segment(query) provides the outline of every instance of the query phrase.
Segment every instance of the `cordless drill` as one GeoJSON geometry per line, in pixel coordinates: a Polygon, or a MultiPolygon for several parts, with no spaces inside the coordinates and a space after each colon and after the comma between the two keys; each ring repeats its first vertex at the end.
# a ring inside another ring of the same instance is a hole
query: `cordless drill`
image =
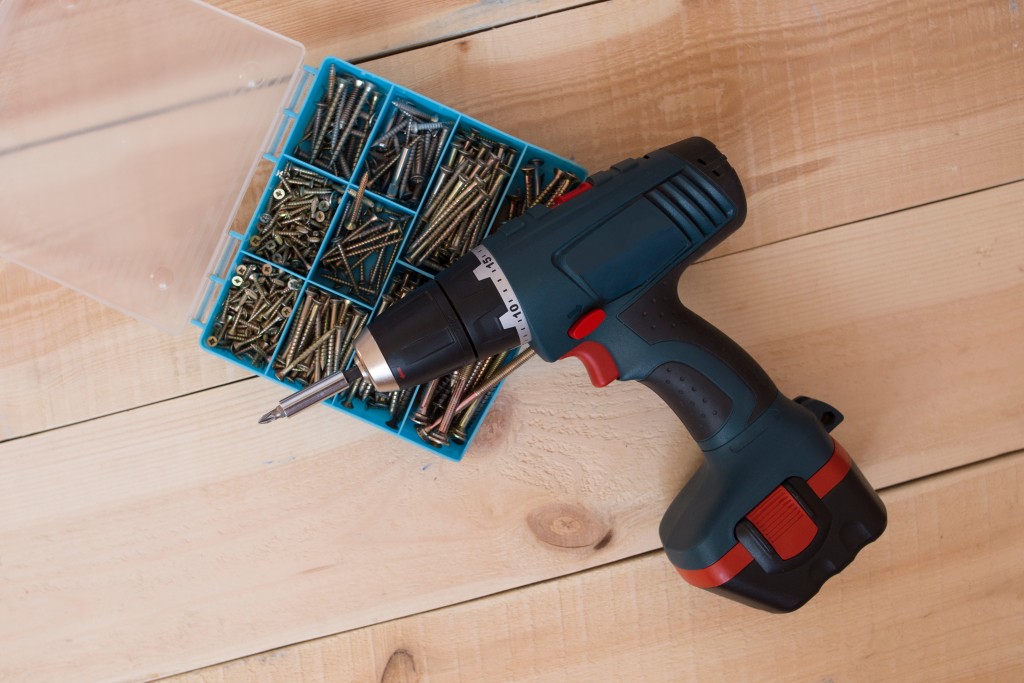
{"type": "Polygon", "coordinates": [[[381,392],[416,386],[477,360],[527,343],[549,363],[572,355],[582,360],[594,385],[601,388],[616,379],[641,381],[670,406],[703,451],[706,459],[670,505],[659,527],[668,558],[687,582],[769,611],[794,611],[817,593],[824,581],[847,566],[862,547],[878,538],[886,527],[886,508],[841,445],[829,435],[843,415],[820,400],[784,397],[760,366],[728,337],[682,305],[676,293],[682,270],[735,231],[746,218],[745,196],[736,173],[710,141],[692,137],[592,176],[554,208],[537,205],[487,238],[431,282],[410,293],[369,324],[356,343],[356,364],[349,380],[362,374],[381,392]]]}

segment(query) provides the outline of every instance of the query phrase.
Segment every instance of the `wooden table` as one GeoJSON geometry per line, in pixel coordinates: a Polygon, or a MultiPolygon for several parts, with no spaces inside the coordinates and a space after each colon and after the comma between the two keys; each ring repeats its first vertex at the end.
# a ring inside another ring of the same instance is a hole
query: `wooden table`
{"type": "Polygon", "coordinates": [[[889,505],[889,531],[805,608],[788,617],[763,614],[684,585],[658,550],[657,523],[667,503],[695,468],[700,455],[672,414],[641,386],[592,389],[578,363],[531,363],[511,379],[465,462],[452,464],[325,409],[260,430],[253,423],[281,391],[199,350],[194,332],[169,337],[19,268],[0,264],[0,679],[18,681],[141,681],[193,670],[175,681],[478,681],[883,680],[1020,679],[1024,674],[1024,266],[1024,18],[1016,1],[838,1],[544,0],[474,3],[459,0],[362,2],[222,0],[218,6],[305,43],[310,64],[336,54],[594,169],[695,133],[710,137],[731,157],[750,195],[746,227],[682,278],[681,298],[752,351],[787,394],[810,393],[840,406],[848,420],[836,432],[889,505]],[[601,542],[577,548],[564,529],[585,529],[601,542]]]}

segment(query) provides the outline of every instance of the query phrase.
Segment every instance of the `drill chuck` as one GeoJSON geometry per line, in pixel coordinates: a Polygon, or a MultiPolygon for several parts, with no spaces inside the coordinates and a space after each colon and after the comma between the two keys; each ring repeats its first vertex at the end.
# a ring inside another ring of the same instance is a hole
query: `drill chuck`
{"type": "Polygon", "coordinates": [[[417,386],[473,362],[478,356],[460,316],[437,280],[418,288],[393,304],[369,325],[356,345],[364,373],[380,392],[417,386]]]}
{"type": "Polygon", "coordinates": [[[388,392],[395,391],[401,388],[392,371],[385,356],[371,330],[365,328],[359,335],[355,341],[354,364],[358,369],[363,379],[370,381],[378,392],[388,392]]]}

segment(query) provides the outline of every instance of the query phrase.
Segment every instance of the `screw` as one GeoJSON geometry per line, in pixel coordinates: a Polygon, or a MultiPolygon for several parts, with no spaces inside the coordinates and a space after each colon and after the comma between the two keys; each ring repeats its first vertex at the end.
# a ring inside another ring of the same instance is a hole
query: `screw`
{"type": "Polygon", "coordinates": [[[262,368],[268,363],[276,347],[291,307],[295,300],[296,292],[289,288],[289,279],[280,276],[280,272],[275,269],[245,258],[236,268],[229,291],[220,310],[216,313],[211,333],[206,340],[208,346],[227,349],[238,358],[246,360],[255,368],[262,368]]]}
{"type": "MultiPolygon", "coordinates": [[[[363,201],[369,178],[368,174],[364,174],[361,180],[353,200],[353,206],[360,207],[363,201]]],[[[350,219],[345,228],[348,232],[354,230],[356,226],[355,222],[360,212],[353,210],[350,213],[350,219]]]]}
{"type": "Polygon", "coordinates": [[[409,419],[417,425],[424,425],[430,422],[430,417],[429,412],[434,394],[440,382],[439,377],[424,385],[422,395],[416,411],[409,419]]]}
{"type": "Polygon", "coordinates": [[[534,200],[534,205],[539,204],[551,205],[554,199],[566,192],[570,184],[574,182],[578,182],[574,175],[562,169],[556,169],[552,179],[544,188],[534,200]]]}
{"type": "Polygon", "coordinates": [[[278,357],[274,364],[275,372],[280,379],[291,379],[303,384],[309,384],[346,366],[351,358],[353,349],[345,344],[344,339],[365,323],[366,313],[352,305],[349,301],[330,296],[325,292],[311,287],[306,290],[300,311],[291,327],[285,352],[278,357]]]}
{"type": "Polygon", "coordinates": [[[513,148],[490,139],[475,130],[469,130],[456,134],[446,164],[441,166],[430,190],[405,255],[406,260],[413,264],[432,269],[445,268],[473,247],[484,237],[499,207],[499,202],[511,174],[510,167],[517,153],[513,148]]]}
{"type": "Polygon", "coordinates": [[[532,206],[537,193],[535,187],[537,175],[537,167],[532,163],[523,167],[522,171],[524,178],[524,190],[525,196],[524,200],[527,206],[532,206]]]}
{"type": "Polygon", "coordinates": [[[397,429],[399,425],[399,421],[405,413],[412,398],[413,389],[405,389],[395,392],[391,392],[388,405],[390,418],[386,424],[393,429],[397,429]]]}
{"type": "Polygon", "coordinates": [[[366,140],[375,123],[380,99],[374,84],[347,74],[341,74],[331,67],[322,99],[309,123],[295,155],[315,166],[331,173],[346,177],[351,176],[366,140]]]}

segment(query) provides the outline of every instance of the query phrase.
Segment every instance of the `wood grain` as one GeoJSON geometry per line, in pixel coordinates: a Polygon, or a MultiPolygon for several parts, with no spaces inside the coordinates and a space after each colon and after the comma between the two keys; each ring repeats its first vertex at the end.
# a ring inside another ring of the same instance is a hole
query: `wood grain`
{"type": "Polygon", "coordinates": [[[292,0],[286,4],[262,0],[212,0],[211,4],[303,43],[307,49],[307,63],[316,64],[329,54],[350,61],[362,61],[369,58],[500,26],[591,3],[595,0],[502,0],[498,2],[457,0],[381,0],[370,5],[362,2],[338,2],[331,0],[292,0]]]}
{"type": "Polygon", "coordinates": [[[883,492],[891,520],[887,533],[844,573],[830,581],[815,600],[793,615],[767,615],[685,585],[658,552],[516,591],[269,652],[171,679],[169,683],[235,683],[312,680],[328,682],[395,680],[423,683],[447,681],[747,681],[1020,680],[1024,674],[1024,578],[1018,568],[1024,549],[1024,452],[883,492]],[[405,677],[391,678],[400,661],[405,677]]]}
{"type": "MultiPolygon", "coordinates": [[[[375,61],[367,67],[595,169],[690,134],[705,134],[720,144],[740,170],[750,196],[749,223],[721,249],[738,250],[1018,178],[1024,168],[1024,102],[1017,95],[1024,85],[1021,18],[1010,7],[975,0],[957,3],[819,2],[694,2],[617,0],[567,11],[375,61]]],[[[0,402],[7,437],[27,434],[219,384],[220,377],[181,377],[180,357],[197,353],[190,340],[160,340],[140,326],[136,337],[121,317],[80,301],[75,293],[52,291],[51,309],[62,310],[60,322],[52,315],[5,315],[16,302],[0,298],[0,358],[49,356],[54,362],[30,368],[0,360],[0,387],[12,387],[0,402]],[[110,363],[81,363],[82,349],[109,349],[112,363],[129,353],[148,359],[145,372],[153,380],[142,387],[132,373],[110,372],[110,363]],[[72,367],[84,393],[71,402],[46,387],[61,387],[72,367]],[[74,335],[56,336],[58,327],[78,330],[74,335]]],[[[418,3],[389,0],[368,13],[362,5],[313,1],[285,4],[240,0],[220,6],[306,42],[312,61],[327,52],[349,57],[389,49],[388,27],[366,32],[365,23],[399,15],[410,17],[401,30],[428,40],[448,35],[446,26],[483,26],[563,7],[566,3],[418,3]],[[354,34],[376,36],[373,48],[345,50],[354,34]]],[[[36,287],[49,288],[42,280],[22,274],[3,287],[30,301],[36,287]]]]}
{"type": "Polygon", "coordinates": [[[951,3],[882,0],[803,2],[616,0],[417,50],[414,60],[403,54],[370,62],[364,66],[490,123],[596,169],[698,133],[716,142],[737,168],[749,198],[749,217],[744,228],[717,249],[720,255],[1024,177],[1024,98],[1024,20],[1012,6],[979,0],[951,3]]]}
{"type": "MultiPolygon", "coordinates": [[[[0,677],[139,681],[548,579],[657,548],[656,525],[668,502],[697,464],[697,451],[669,411],[641,386],[590,389],[579,365],[531,363],[511,379],[465,462],[454,465],[324,408],[260,431],[252,423],[280,394],[267,382],[247,381],[0,445],[0,543],[3,565],[0,677]],[[579,547],[580,534],[560,544],[530,528],[531,512],[551,529],[597,528],[592,545],[579,547]]],[[[836,403],[848,416],[836,433],[878,487],[1019,448],[1024,442],[1024,387],[1010,380],[1024,365],[1022,305],[1024,301],[1024,235],[1017,228],[1024,183],[1019,183],[701,263],[681,282],[682,297],[759,356],[787,393],[807,392],[836,403]]],[[[876,571],[868,554],[857,571],[876,571]]]]}

